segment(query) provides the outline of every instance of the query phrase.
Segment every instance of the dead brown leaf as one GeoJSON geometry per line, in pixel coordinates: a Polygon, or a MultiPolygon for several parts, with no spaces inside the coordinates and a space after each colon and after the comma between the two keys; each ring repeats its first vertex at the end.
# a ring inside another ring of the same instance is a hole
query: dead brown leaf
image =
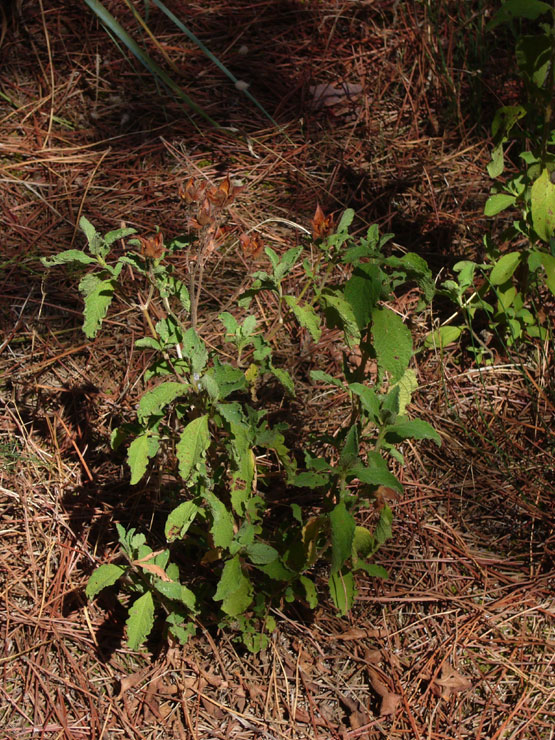
{"type": "Polygon", "coordinates": [[[465,691],[472,687],[472,682],[457,671],[447,660],[442,667],[441,674],[441,678],[435,679],[433,683],[437,688],[435,693],[439,693],[440,697],[445,700],[450,699],[452,695],[465,691]]]}
{"type": "Polygon", "coordinates": [[[395,692],[391,691],[384,681],[380,673],[369,666],[367,669],[370,679],[371,686],[381,699],[380,712],[379,711],[380,717],[394,715],[401,701],[401,696],[395,692]]]}

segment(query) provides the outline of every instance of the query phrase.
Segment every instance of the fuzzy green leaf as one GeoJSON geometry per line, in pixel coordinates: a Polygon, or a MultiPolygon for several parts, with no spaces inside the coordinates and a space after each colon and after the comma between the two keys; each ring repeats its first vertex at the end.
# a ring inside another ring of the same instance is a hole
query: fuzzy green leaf
{"type": "Polygon", "coordinates": [[[204,342],[193,328],[188,329],[183,338],[182,347],[183,356],[190,362],[192,372],[196,374],[200,374],[206,366],[208,359],[208,352],[204,342]]]}
{"type": "Polygon", "coordinates": [[[105,564],[100,566],[93,572],[89,578],[85,591],[87,598],[91,599],[105,588],[112,585],[127,571],[127,567],[113,564],[105,564]]]}
{"type": "Polygon", "coordinates": [[[555,256],[546,253],[542,253],[541,260],[546,273],[546,282],[551,292],[555,295],[555,256]]]}
{"type": "Polygon", "coordinates": [[[296,297],[291,295],[285,295],[284,300],[287,305],[293,312],[297,320],[302,327],[307,329],[315,343],[318,342],[321,336],[320,319],[319,315],[315,312],[313,307],[310,304],[300,305],[296,297]]]}
{"type": "Polygon", "coordinates": [[[84,233],[87,239],[89,249],[91,254],[105,256],[110,249],[106,246],[102,237],[96,230],[94,226],[83,216],[79,222],[79,226],[84,233]]]}
{"type": "Polygon", "coordinates": [[[158,438],[150,436],[146,431],[137,437],[130,445],[128,450],[127,461],[131,471],[131,485],[137,484],[142,478],[146,471],[149,459],[153,457],[158,450],[159,442],[158,438]]]}
{"type": "Polygon", "coordinates": [[[232,514],[228,510],[225,505],[215,494],[210,491],[206,491],[202,494],[209,506],[211,511],[213,522],[211,529],[213,540],[216,547],[228,548],[233,539],[234,533],[234,520],[232,514]]]}
{"type": "Polygon", "coordinates": [[[173,381],[168,381],[161,384],[144,394],[139,403],[137,414],[138,419],[142,423],[149,417],[155,415],[159,415],[167,405],[177,398],[188,394],[189,386],[186,384],[173,381]]]}
{"type": "Polygon", "coordinates": [[[90,274],[82,279],[79,285],[79,289],[84,296],[85,301],[83,331],[88,338],[94,338],[96,335],[105,317],[113,297],[115,288],[115,282],[113,279],[101,280],[90,274]]]}
{"type": "Polygon", "coordinates": [[[544,169],[541,174],[532,185],[531,192],[531,205],[532,221],[534,229],[540,238],[544,241],[549,243],[555,232],[555,185],[551,180],[548,170],[544,169]]]}
{"type": "Polygon", "coordinates": [[[344,290],[344,294],[345,298],[350,305],[355,316],[359,328],[362,332],[369,323],[374,308],[382,290],[382,272],[376,264],[370,263],[360,265],[354,269],[352,276],[345,285],[344,290]]]}
{"type": "Polygon", "coordinates": [[[360,342],[360,332],[357,320],[350,303],[341,296],[335,293],[327,292],[322,294],[321,298],[334,324],[340,326],[344,332],[345,340],[348,346],[352,347],[360,342]]]}
{"type": "Polygon", "coordinates": [[[381,511],[379,520],[375,530],[375,537],[379,545],[383,544],[384,542],[392,537],[392,527],[393,515],[391,509],[386,505],[384,505],[381,511]]]}
{"type": "Polygon", "coordinates": [[[272,547],[266,544],[259,542],[255,542],[246,547],[245,551],[250,561],[256,565],[266,565],[274,561],[279,557],[279,553],[272,547]]]}
{"type": "Polygon", "coordinates": [[[352,551],[353,553],[353,562],[361,558],[365,558],[373,552],[375,547],[375,538],[368,529],[362,526],[356,526],[353,539],[352,551]]]}
{"type": "Polygon", "coordinates": [[[362,463],[354,466],[348,471],[349,475],[368,485],[375,486],[383,485],[397,491],[402,492],[403,488],[397,477],[390,472],[387,467],[375,466],[364,466],[362,463]]]}
{"type": "Polygon", "coordinates": [[[395,383],[400,380],[408,367],[412,354],[412,335],[399,316],[388,308],[374,309],[372,316],[372,331],[373,343],[379,367],[381,371],[385,370],[391,374],[391,381],[395,383]]]}
{"type": "Polygon", "coordinates": [[[187,482],[191,476],[195,468],[201,461],[210,443],[210,439],[208,425],[208,415],[204,415],[191,421],[185,428],[176,447],[176,452],[179,463],[179,472],[183,481],[187,482]]]}
{"type": "Polygon", "coordinates": [[[331,530],[331,541],[332,545],[331,562],[331,573],[334,574],[340,570],[347,559],[351,556],[353,540],[355,531],[355,522],[351,513],[347,510],[344,502],[340,501],[329,514],[331,530]]]}
{"type": "Polygon", "coordinates": [[[189,609],[194,610],[196,605],[196,598],[193,592],[185,586],[177,582],[169,581],[164,581],[160,579],[155,579],[154,586],[157,591],[167,598],[181,603],[188,607],[189,609]]]}
{"type": "Polygon", "coordinates": [[[86,265],[92,264],[96,264],[98,261],[91,257],[80,250],[72,249],[62,252],[50,258],[41,258],[42,264],[47,267],[75,262],[86,265]]]}
{"type": "Polygon", "coordinates": [[[354,602],[356,591],[353,573],[350,571],[343,573],[340,572],[330,575],[329,584],[330,595],[334,604],[341,616],[345,616],[350,610],[354,602]]]}
{"type": "Polygon", "coordinates": [[[280,283],[293,267],[302,251],[303,247],[299,246],[287,250],[274,268],[274,278],[277,283],[280,283]]]}
{"type": "Polygon", "coordinates": [[[516,18],[526,18],[532,20],[551,10],[550,5],[540,0],[506,0],[501,7],[486,26],[486,30],[490,31],[499,25],[513,20],[516,18]]]}
{"type": "Polygon", "coordinates": [[[235,616],[243,613],[248,607],[252,601],[252,587],[250,581],[244,574],[242,570],[240,558],[236,555],[225,563],[216,592],[213,599],[217,601],[222,601],[222,610],[230,616],[235,616]]]}
{"type": "Polygon", "coordinates": [[[181,539],[184,537],[195,518],[199,510],[198,505],[192,501],[186,501],[181,504],[170,513],[167,519],[165,527],[165,534],[167,542],[172,542],[177,539],[181,539]]]}
{"type": "Polygon", "coordinates": [[[359,397],[362,407],[371,422],[377,422],[379,418],[380,405],[378,397],[374,389],[356,382],[349,384],[349,390],[359,397]]]}
{"type": "Polygon", "coordinates": [[[407,439],[431,439],[439,446],[441,446],[441,437],[429,423],[420,419],[414,419],[412,420],[400,420],[386,429],[386,438],[388,441],[397,442],[407,439]]]}
{"type": "Polygon", "coordinates": [[[127,628],[127,642],[128,646],[131,650],[135,650],[143,643],[150,633],[154,623],[154,604],[151,592],[147,591],[134,602],[129,609],[129,615],[126,622],[127,628]]]}

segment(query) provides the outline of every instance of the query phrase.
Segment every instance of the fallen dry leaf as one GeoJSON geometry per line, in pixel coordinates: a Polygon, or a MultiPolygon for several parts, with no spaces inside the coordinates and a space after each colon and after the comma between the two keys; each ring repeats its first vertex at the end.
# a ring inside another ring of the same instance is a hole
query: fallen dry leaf
{"type": "Polygon", "coordinates": [[[309,91],[312,96],[312,104],[314,109],[319,110],[325,107],[330,107],[342,103],[345,99],[349,100],[361,93],[363,88],[362,85],[354,83],[342,83],[338,86],[328,83],[324,83],[309,87],[309,91]]]}
{"type": "Polygon", "coordinates": [[[389,689],[378,672],[371,667],[367,667],[371,685],[373,689],[381,698],[380,717],[392,715],[395,713],[401,701],[401,696],[389,689]]]}
{"type": "Polygon", "coordinates": [[[441,698],[447,700],[454,694],[467,690],[472,687],[472,682],[463,676],[451,666],[450,662],[445,662],[441,671],[441,678],[435,679],[433,683],[439,688],[439,694],[441,698]]]}

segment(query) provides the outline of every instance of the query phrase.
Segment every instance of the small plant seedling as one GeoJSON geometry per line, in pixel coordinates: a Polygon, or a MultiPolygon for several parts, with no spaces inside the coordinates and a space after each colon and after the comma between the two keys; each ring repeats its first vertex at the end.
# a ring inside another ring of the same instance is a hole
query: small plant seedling
{"type": "Polygon", "coordinates": [[[164,614],[167,634],[183,643],[195,632],[197,620],[211,621],[216,614],[219,626],[234,630],[252,652],[265,647],[275,624],[270,607],[299,599],[314,609],[321,597],[313,572],[317,563],[326,565],[329,596],[340,614],[347,614],[356,597],[355,572],[386,578],[388,573],[372,559],[392,533],[392,514],[383,491],[403,489],[390,467],[391,459],[403,464],[402,443],[407,439],[441,439],[428,423],[408,417],[407,408],[418,381],[410,365],[413,352],[412,335],[403,320],[385,304],[398,287],[411,280],[420,286],[423,302],[430,301],[435,287],[425,261],[413,253],[387,257],[383,249],[391,235],[380,236],[376,225],[357,241],[349,233],[354,211],[346,210],[336,229],[319,207],[313,220],[313,240],[279,254],[254,235],[243,235],[240,242],[246,251],[263,255],[265,267],[254,272],[249,286],[231,309],[218,316],[223,330],[220,346],[205,341],[200,314],[205,264],[226,239],[225,213],[240,191],[226,177],[216,188],[190,180],[179,193],[190,210],[190,235],[165,243],[162,234],[135,238],[131,228],[100,235],[85,217],[80,222],[88,244],[83,250],[69,250],[43,261],[49,267],[74,262],[86,270],[78,286],[85,301],[83,330],[90,339],[97,335],[114,296],[119,294],[143,316],[148,331],[134,346],[146,354],[148,367],[135,418],[113,430],[113,449],[126,445],[131,485],[147,485],[153,461],[162,454],[166,475],[173,478],[180,497],[167,502],[169,512],[164,528],[165,548],[153,549],[142,532],[117,526],[123,562],[98,566],[85,589],[90,599],[117,582],[128,595],[127,639],[135,649],[149,636],[156,614],[164,614]],[[317,347],[324,331],[333,330],[344,353],[341,369],[336,375],[315,366],[307,368],[314,393],[323,387],[340,389],[348,400],[343,422],[330,429],[312,430],[290,445],[287,424],[272,422],[264,384],[277,384],[285,406],[301,390],[295,375],[280,363],[275,348],[288,340],[287,327],[294,325],[317,347]],[[260,293],[275,307],[275,320],[268,326],[249,308],[260,293]],[[374,530],[357,525],[357,513],[371,502],[378,508],[374,530]],[[140,302],[126,288],[128,268],[136,273],[146,286],[140,302]],[[179,251],[186,256],[186,278],[182,281],[173,270],[172,256],[179,251]],[[128,247],[112,260],[112,247],[123,239],[128,247]],[[260,460],[269,454],[274,461],[271,475],[260,460]],[[283,500],[273,494],[277,485],[289,495],[283,500]]]}

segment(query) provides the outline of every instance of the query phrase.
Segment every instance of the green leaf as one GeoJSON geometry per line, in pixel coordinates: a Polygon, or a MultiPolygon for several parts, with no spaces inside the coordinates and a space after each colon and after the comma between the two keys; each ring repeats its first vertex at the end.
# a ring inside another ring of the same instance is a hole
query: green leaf
{"type": "Polygon", "coordinates": [[[181,504],[170,513],[166,521],[165,530],[165,537],[168,542],[172,542],[177,539],[181,539],[184,537],[195,518],[199,510],[198,505],[192,501],[186,501],[181,504]]]}
{"type": "Polygon", "coordinates": [[[96,335],[105,317],[113,297],[115,288],[115,282],[113,279],[101,280],[89,274],[82,279],[79,285],[79,289],[84,296],[85,301],[83,331],[88,338],[94,338],[96,335]]]}
{"type": "Polygon", "coordinates": [[[540,238],[544,241],[548,243],[555,233],[555,184],[551,181],[550,174],[547,169],[544,169],[541,174],[532,185],[531,192],[531,207],[532,221],[534,229],[540,238]]]}
{"type": "Polygon", "coordinates": [[[356,570],[364,570],[368,575],[386,580],[389,578],[388,571],[382,566],[371,563],[364,562],[360,560],[356,562],[356,570]]]}
{"type": "Polygon", "coordinates": [[[225,563],[216,592],[213,599],[217,601],[222,601],[222,610],[230,616],[236,616],[243,613],[252,602],[252,587],[248,578],[246,578],[242,570],[240,558],[236,555],[225,563]]]}
{"type": "Polygon", "coordinates": [[[79,222],[79,226],[86,236],[90,252],[94,255],[106,256],[109,250],[105,245],[101,235],[96,230],[94,226],[83,216],[79,222]]]}
{"type": "Polygon", "coordinates": [[[232,514],[227,509],[225,505],[215,494],[210,491],[204,491],[202,495],[207,502],[211,511],[213,522],[211,529],[210,529],[215,547],[228,548],[232,541],[234,536],[234,522],[232,514]]]}
{"type": "Polygon", "coordinates": [[[111,564],[105,564],[100,566],[93,572],[89,578],[85,591],[87,598],[91,599],[105,588],[112,585],[127,571],[127,567],[111,564]]]}
{"type": "Polygon", "coordinates": [[[355,213],[353,209],[349,208],[344,211],[337,227],[336,232],[337,233],[347,232],[354,219],[355,213]]]}
{"type": "Polygon", "coordinates": [[[383,485],[397,491],[402,492],[403,488],[397,477],[390,472],[387,467],[375,466],[370,465],[365,467],[362,463],[354,466],[348,471],[349,475],[368,485],[375,486],[383,485]]]}
{"type": "Polygon", "coordinates": [[[347,509],[344,502],[340,501],[329,514],[331,529],[331,541],[332,545],[331,562],[331,573],[334,574],[340,570],[347,559],[351,557],[353,540],[355,531],[355,522],[353,516],[347,509]]]}
{"type": "Polygon", "coordinates": [[[137,599],[129,609],[129,615],[126,622],[127,628],[127,641],[128,647],[132,650],[136,650],[145,640],[152,629],[154,622],[154,604],[152,594],[148,591],[137,599]]]}
{"type": "Polygon", "coordinates": [[[136,233],[136,229],[132,228],[125,227],[113,230],[105,234],[104,238],[104,242],[108,245],[112,244],[116,241],[127,237],[132,235],[136,233]]]}
{"type": "Polygon", "coordinates": [[[196,598],[194,593],[185,586],[177,582],[165,581],[157,578],[154,582],[154,586],[157,591],[167,598],[181,603],[188,607],[190,610],[194,611],[196,606],[196,598]]]}
{"type": "Polygon", "coordinates": [[[555,256],[546,253],[542,253],[541,260],[546,273],[546,282],[550,291],[555,295],[555,256]]]}
{"type": "Polygon", "coordinates": [[[277,368],[271,365],[269,369],[271,373],[275,376],[280,383],[290,394],[290,395],[295,396],[295,388],[294,383],[289,373],[285,370],[281,368],[277,368]]]}
{"type": "Polygon", "coordinates": [[[344,385],[342,381],[338,379],[323,371],[317,370],[310,370],[310,376],[312,380],[318,382],[323,382],[337,387],[343,389],[344,385]]]}
{"type": "Polygon", "coordinates": [[[299,580],[304,589],[306,598],[309,608],[314,609],[318,606],[318,597],[316,587],[313,581],[307,577],[303,575],[299,576],[299,580]]]}
{"type": "Polygon", "coordinates": [[[137,417],[142,424],[148,417],[155,415],[159,415],[167,405],[180,396],[185,396],[189,391],[190,385],[173,381],[169,381],[161,384],[144,394],[140,400],[137,412],[137,417]]]}
{"type": "Polygon", "coordinates": [[[288,249],[274,268],[274,278],[277,283],[280,283],[284,277],[288,274],[295,264],[304,247],[300,246],[288,249]]]}
{"type": "Polygon", "coordinates": [[[190,362],[192,372],[199,375],[205,369],[208,359],[208,352],[204,342],[192,327],[184,334],[182,345],[182,351],[185,358],[190,362]]]}
{"type": "Polygon", "coordinates": [[[383,544],[384,542],[392,537],[392,527],[393,515],[391,509],[386,505],[384,505],[381,511],[379,520],[375,530],[375,537],[379,545],[383,544]]]}
{"type": "Polygon", "coordinates": [[[260,542],[255,542],[245,548],[245,552],[252,563],[256,565],[266,565],[278,559],[279,554],[275,548],[260,542]]]}
{"type": "Polygon", "coordinates": [[[410,368],[408,368],[396,385],[399,387],[399,414],[404,414],[407,406],[410,404],[413,392],[418,389],[418,382],[415,371],[410,368]]]}
{"type": "Polygon", "coordinates": [[[321,295],[321,299],[326,307],[328,315],[331,309],[333,323],[340,326],[344,333],[346,342],[349,347],[353,347],[360,342],[360,332],[357,320],[350,304],[341,296],[336,293],[330,292],[326,292],[321,295]]]}
{"type": "Polygon", "coordinates": [[[379,420],[380,405],[378,397],[374,389],[359,383],[349,383],[349,390],[360,398],[361,405],[369,419],[374,423],[379,420]]]}
{"type": "Polygon", "coordinates": [[[148,432],[144,432],[134,439],[128,448],[127,461],[131,471],[131,477],[130,484],[135,485],[141,480],[146,471],[149,459],[153,457],[158,450],[159,445],[159,441],[156,437],[152,437],[148,432]]]}
{"type": "Polygon", "coordinates": [[[431,348],[442,348],[456,341],[457,341],[464,329],[464,327],[448,325],[438,328],[427,335],[424,341],[424,346],[431,348]]]}
{"type": "Polygon", "coordinates": [[[391,382],[395,383],[402,377],[408,366],[412,355],[412,337],[410,331],[404,324],[401,318],[387,307],[373,310],[372,319],[372,333],[374,349],[376,353],[379,367],[381,371],[386,370],[391,374],[391,382]]]}
{"type": "Polygon", "coordinates": [[[392,425],[387,427],[385,436],[388,442],[399,442],[405,439],[431,439],[439,446],[441,446],[441,437],[429,423],[423,420],[417,419],[412,420],[401,420],[392,425]]]}
{"type": "Polygon", "coordinates": [[[247,386],[247,381],[243,371],[228,364],[221,364],[216,357],[213,367],[209,368],[203,377],[201,382],[205,383],[207,390],[212,399],[216,401],[224,399],[237,390],[244,390],[247,386]]]}
{"type": "Polygon", "coordinates": [[[503,284],[512,276],[521,260],[522,256],[522,252],[512,252],[503,255],[496,261],[489,277],[491,284],[495,286],[503,284]]]}
{"type": "Polygon", "coordinates": [[[195,468],[201,461],[210,443],[210,439],[208,425],[208,415],[206,414],[191,421],[185,428],[176,447],[176,452],[179,463],[179,472],[183,481],[187,482],[191,476],[195,468]]]}
{"type": "Polygon", "coordinates": [[[537,18],[541,15],[551,10],[551,6],[540,0],[506,0],[494,16],[486,26],[486,30],[490,31],[499,25],[513,20],[516,18],[525,18],[533,20],[537,18]]]}
{"type": "Polygon", "coordinates": [[[97,264],[97,260],[91,257],[80,250],[72,249],[62,252],[50,258],[41,258],[42,264],[47,267],[75,262],[86,265],[93,264],[97,264]]]}
{"type": "Polygon", "coordinates": [[[312,489],[316,489],[330,484],[330,480],[329,475],[306,471],[292,477],[288,482],[297,487],[303,487],[312,489]]]}
{"type": "Polygon", "coordinates": [[[362,526],[356,526],[354,534],[352,548],[353,558],[353,562],[357,561],[360,558],[364,558],[370,555],[374,551],[375,545],[375,539],[368,529],[362,526]]]}
{"type": "Polygon", "coordinates": [[[302,306],[299,304],[297,298],[291,295],[285,295],[284,300],[287,305],[293,312],[300,325],[308,330],[314,342],[318,342],[321,336],[320,319],[319,315],[315,312],[314,308],[309,304],[302,306]]]}
{"type": "Polygon", "coordinates": [[[552,39],[547,35],[542,34],[538,36],[523,36],[518,39],[516,47],[516,57],[519,68],[523,76],[529,83],[537,88],[542,88],[546,81],[550,66],[551,60],[551,49],[552,39]]]}
{"type": "Polygon", "coordinates": [[[503,193],[499,193],[493,195],[488,198],[484,207],[484,215],[490,217],[499,213],[515,203],[516,196],[503,193]]]}
{"type": "Polygon", "coordinates": [[[338,465],[339,468],[344,471],[350,468],[351,465],[358,459],[359,449],[359,436],[357,427],[354,423],[349,429],[345,437],[338,465]]]}
{"type": "Polygon", "coordinates": [[[345,298],[351,306],[357,322],[358,327],[361,331],[365,329],[369,322],[374,308],[382,290],[382,272],[376,264],[370,263],[360,265],[354,269],[352,276],[345,285],[344,290],[344,294],[345,298]]]}
{"type": "Polygon", "coordinates": [[[340,572],[330,575],[329,584],[330,595],[335,606],[341,616],[345,616],[350,610],[354,602],[356,591],[353,573],[350,571],[343,573],[340,572]]]}

